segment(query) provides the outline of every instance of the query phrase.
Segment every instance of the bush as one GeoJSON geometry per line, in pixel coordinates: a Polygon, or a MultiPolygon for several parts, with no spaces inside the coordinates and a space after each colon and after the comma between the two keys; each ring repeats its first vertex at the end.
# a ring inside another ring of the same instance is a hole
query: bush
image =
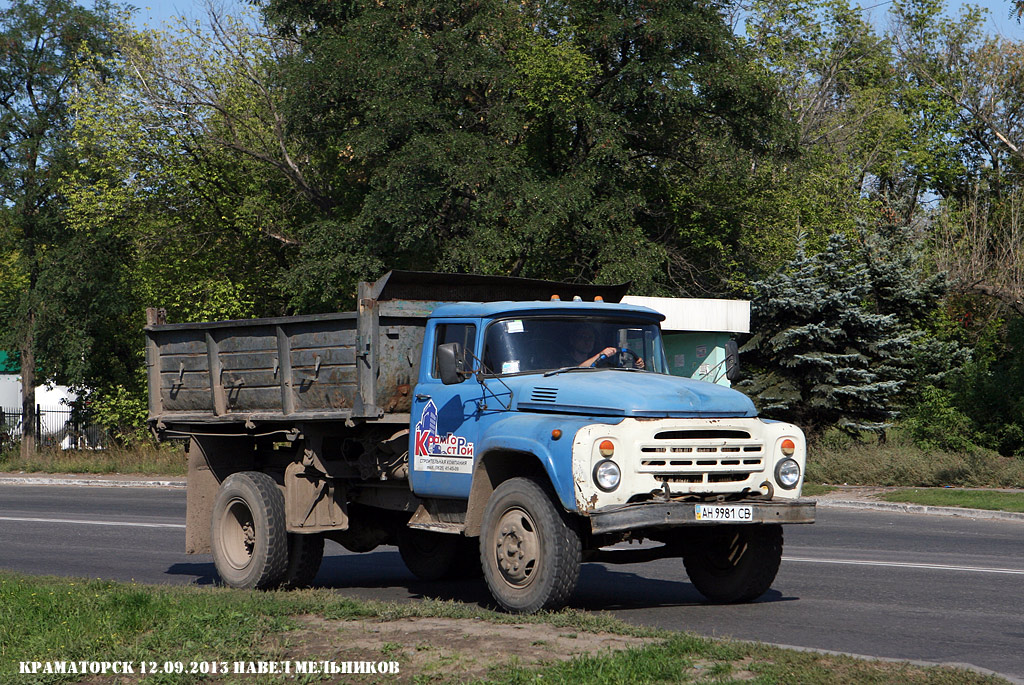
{"type": "Polygon", "coordinates": [[[976,487],[1024,487],[1024,459],[1002,457],[993,451],[976,447],[963,451],[950,451],[921,448],[907,431],[897,428],[890,431],[886,440],[881,440],[870,434],[859,442],[836,439],[837,430],[830,432],[809,446],[806,481],[815,483],[886,486],[909,486],[932,487],[950,485],[976,487]]]}
{"type": "Polygon", "coordinates": [[[91,414],[96,423],[103,427],[121,444],[130,446],[152,441],[146,423],[148,415],[147,397],[144,392],[132,390],[121,385],[95,392],[90,395],[88,402],[91,414]]]}
{"type": "Polygon", "coordinates": [[[901,426],[916,445],[925,450],[940,450],[966,453],[976,448],[977,438],[972,420],[955,407],[951,392],[930,386],[922,390],[917,403],[905,413],[901,426]]]}

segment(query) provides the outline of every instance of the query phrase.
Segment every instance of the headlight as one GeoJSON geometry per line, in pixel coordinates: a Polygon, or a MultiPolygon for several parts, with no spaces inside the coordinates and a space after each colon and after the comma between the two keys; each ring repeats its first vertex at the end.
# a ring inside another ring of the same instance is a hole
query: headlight
{"type": "Polygon", "coordinates": [[[599,462],[594,469],[594,480],[600,489],[607,491],[613,491],[618,487],[621,477],[621,472],[619,467],[615,462],[606,459],[599,462]]]}
{"type": "Polygon", "coordinates": [[[781,461],[776,465],[775,472],[775,478],[777,483],[783,488],[789,490],[795,488],[800,479],[800,466],[795,460],[787,458],[781,461]]]}

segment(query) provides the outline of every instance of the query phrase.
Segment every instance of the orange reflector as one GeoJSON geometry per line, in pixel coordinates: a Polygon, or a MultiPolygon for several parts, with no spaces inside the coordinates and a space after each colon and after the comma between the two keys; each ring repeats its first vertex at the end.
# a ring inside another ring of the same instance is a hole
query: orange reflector
{"type": "Polygon", "coordinates": [[[607,458],[613,456],[614,452],[614,444],[609,440],[603,440],[599,446],[599,450],[602,456],[607,458]]]}
{"type": "Polygon", "coordinates": [[[596,302],[603,302],[604,300],[602,296],[598,295],[594,298],[595,303],[596,302]]]}
{"type": "Polygon", "coordinates": [[[550,298],[551,301],[560,301],[560,299],[559,295],[555,294],[552,294],[550,298]]]}
{"type": "Polygon", "coordinates": [[[553,440],[559,440],[562,435],[562,431],[559,429],[553,429],[551,433],[551,436],[553,440]]]}
{"type": "Polygon", "coordinates": [[[781,450],[785,456],[792,456],[795,451],[795,444],[793,440],[787,438],[782,441],[781,446],[781,450]]]}

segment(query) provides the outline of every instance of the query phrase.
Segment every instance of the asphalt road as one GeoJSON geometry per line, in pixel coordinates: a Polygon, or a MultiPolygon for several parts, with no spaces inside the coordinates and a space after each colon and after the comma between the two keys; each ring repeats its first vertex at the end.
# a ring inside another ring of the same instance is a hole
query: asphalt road
{"type": "MultiPolygon", "coordinates": [[[[680,561],[664,560],[638,565],[585,564],[572,606],[587,610],[607,611],[629,622],[720,636],[890,658],[969,664],[1024,680],[1024,523],[819,508],[817,524],[786,527],[785,559],[772,590],[755,603],[733,606],[707,606],[688,582],[680,561]]],[[[175,584],[209,584],[215,582],[211,557],[183,555],[185,501],[184,490],[0,485],[0,567],[23,572],[175,584]]],[[[393,547],[357,556],[330,542],[316,583],[356,597],[401,601],[430,596],[490,606],[483,581],[422,583],[407,571],[393,547]]]]}

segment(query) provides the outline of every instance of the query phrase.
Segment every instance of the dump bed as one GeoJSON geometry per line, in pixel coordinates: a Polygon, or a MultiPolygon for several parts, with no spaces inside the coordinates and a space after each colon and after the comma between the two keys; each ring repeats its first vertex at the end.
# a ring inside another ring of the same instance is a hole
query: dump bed
{"type": "Polygon", "coordinates": [[[158,425],[200,423],[356,419],[407,422],[413,386],[416,382],[427,318],[438,305],[461,300],[480,301],[547,299],[554,293],[569,299],[575,294],[618,302],[626,286],[602,286],[568,285],[527,279],[419,273],[393,271],[374,283],[360,283],[357,311],[286,317],[197,323],[165,324],[157,310],[149,310],[146,330],[150,421],[158,425]]]}

